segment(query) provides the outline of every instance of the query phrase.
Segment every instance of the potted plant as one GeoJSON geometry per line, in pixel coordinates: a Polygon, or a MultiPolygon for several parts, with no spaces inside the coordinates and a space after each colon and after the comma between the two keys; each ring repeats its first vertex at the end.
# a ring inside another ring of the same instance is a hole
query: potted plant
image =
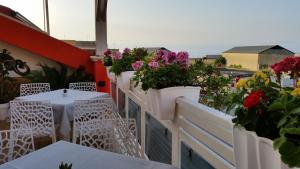
{"type": "MultiPolygon", "coordinates": [[[[234,138],[234,146],[236,166],[238,168],[278,169],[292,167],[300,167],[300,158],[299,154],[300,144],[298,115],[300,112],[299,99],[297,94],[300,89],[284,88],[278,84],[271,81],[269,72],[257,72],[249,79],[241,79],[236,83],[237,90],[230,95],[231,105],[228,110],[234,108],[235,112],[235,117],[233,120],[235,126],[233,134],[234,138]],[[276,149],[274,151],[273,144],[276,149]]],[[[272,68],[278,79],[278,83],[280,80],[280,73],[287,72],[293,75],[298,74],[299,71],[294,67],[299,63],[288,61],[273,65],[272,68]]]]}
{"type": "Polygon", "coordinates": [[[104,65],[106,68],[107,76],[111,79],[115,79],[115,75],[111,72],[109,71],[112,65],[112,56],[111,58],[112,53],[110,49],[108,49],[104,52],[104,56],[103,61],[104,65]]]}
{"type": "Polygon", "coordinates": [[[199,103],[203,104],[209,107],[211,107],[225,113],[226,112],[227,104],[226,100],[229,95],[231,88],[232,82],[232,78],[226,75],[222,75],[220,70],[216,64],[211,64],[207,65],[200,61],[199,61],[195,64],[202,64],[198,67],[200,67],[197,72],[198,77],[198,81],[197,82],[201,89],[200,91],[199,98],[199,103]]]}
{"type": "Polygon", "coordinates": [[[9,85],[7,84],[9,80],[8,76],[8,72],[5,68],[2,62],[0,62],[0,120],[4,120],[6,119],[8,115],[9,105],[10,98],[7,92],[6,87],[9,85]]]}
{"type": "Polygon", "coordinates": [[[72,169],[72,164],[68,164],[68,163],[61,162],[60,166],[59,164],[59,169],[72,169]]]}
{"type": "Polygon", "coordinates": [[[174,118],[175,110],[175,101],[177,97],[184,96],[189,99],[196,100],[198,99],[200,87],[194,87],[196,79],[194,72],[192,73],[195,68],[195,65],[190,65],[189,63],[188,52],[178,52],[177,54],[174,52],[170,52],[163,50],[159,50],[153,57],[148,60],[144,62],[138,61],[133,64],[133,67],[137,70],[133,79],[136,83],[136,86],[140,84],[142,89],[148,93],[146,93],[147,101],[147,105],[151,113],[159,119],[164,120],[171,120],[174,118]]]}
{"type": "Polygon", "coordinates": [[[110,71],[114,73],[117,77],[117,85],[122,91],[126,93],[129,91],[130,85],[130,80],[133,76],[134,72],[134,70],[132,66],[133,63],[139,60],[143,60],[148,54],[147,50],[143,48],[136,48],[132,50],[125,48],[123,52],[124,53],[116,52],[112,53],[112,65],[110,69],[110,71]]]}

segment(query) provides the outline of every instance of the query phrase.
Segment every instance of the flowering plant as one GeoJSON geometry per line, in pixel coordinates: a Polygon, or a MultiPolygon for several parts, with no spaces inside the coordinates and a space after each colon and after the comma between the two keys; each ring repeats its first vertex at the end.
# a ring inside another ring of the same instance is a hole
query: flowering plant
{"type": "Polygon", "coordinates": [[[279,129],[277,128],[277,124],[280,119],[282,115],[280,113],[276,114],[269,109],[270,105],[279,97],[280,93],[280,86],[270,80],[270,72],[263,72],[259,71],[254,74],[250,79],[240,79],[236,84],[237,90],[229,95],[230,105],[227,111],[234,109],[235,115],[236,115],[233,121],[236,125],[239,125],[243,127],[247,130],[254,131],[256,132],[258,136],[265,137],[271,139],[276,139],[279,135],[279,129]]]}
{"type": "Polygon", "coordinates": [[[132,50],[125,48],[123,52],[124,53],[119,52],[115,52],[111,54],[112,62],[112,66],[110,70],[112,72],[116,74],[116,75],[120,75],[122,72],[127,71],[132,71],[134,70],[132,66],[132,65],[134,62],[144,60],[148,55],[148,51],[143,48],[135,48],[132,50]]]}
{"type": "Polygon", "coordinates": [[[283,92],[281,96],[271,104],[270,109],[273,113],[282,114],[281,118],[276,127],[279,128],[279,133],[280,137],[274,140],[273,145],[275,149],[278,149],[281,156],[282,161],[287,164],[291,167],[300,167],[300,109],[299,105],[300,101],[300,93],[296,92],[292,93],[288,92],[283,92]]]}
{"type": "MultiPolygon", "coordinates": [[[[227,76],[222,75],[220,70],[217,65],[205,65],[203,62],[201,68],[197,73],[197,83],[200,87],[201,88],[199,98],[199,103],[201,103],[219,110],[223,112],[226,108],[227,104],[226,105],[226,100],[228,96],[230,91],[232,78],[227,76]]],[[[195,64],[199,64],[201,62],[199,62],[195,64]]]]}
{"type": "Polygon", "coordinates": [[[143,62],[144,61],[139,60],[132,64],[133,70],[137,70],[135,74],[134,79],[136,81],[136,85],[141,84],[142,89],[146,91],[151,88],[154,89],[160,89],[169,87],[180,86],[193,86],[196,84],[195,81],[196,80],[195,75],[196,65],[191,65],[189,62],[189,56],[187,52],[180,52],[176,53],[163,50],[159,50],[153,57],[143,62]]]}
{"type": "Polygon", "coordinates": [[[300,57],[296,57],[290,56],[292,57],[287,57],[283,60],[271,66],[271,67],[275,74],[277,78],[277,80],[280,84],[281,76],[284,73],[289,74],[291,78],[294,79],[294,87],[296,87],[296,83],[299,77],[300,73],[300,57]]]}
{"type": "Polygon", "coordinates": [[[112,52],[108,49],[104,52],[104,59],[103,57],[104,66],[112,66],[112,60],[111,56],[112,52]]]}
{"type": "MultiPolygon", "coordinates": [[[[300,109],[299,105],[300,99],[300,88],[282,88],[278,83],[271,82],[270,77],[270,73],[266,72],[257,72],[249,79],[241,79],[236,83],[237,91],[230,95],[231,104],[230,108],[235,108],[235,113],[236,117],[232,120],[235,124],[241,126],[250,131],[255,131],[258,136],[267,138],[274,140],[273,145],[275,149],[278,149],[281,156],[282,161],[292,167],[300,167],[300,115],[300,109]]],[[[277,76],[284,71],[294,75],[298,74],[297,69],[292,66],[287,66],[292,63],[294,59],[289,58],[271,67],[277,76]],[[282,67],[281,63],[286,65],[282,67]]],[[[299,87],[299,81],[295,87],[299,87]]]]}

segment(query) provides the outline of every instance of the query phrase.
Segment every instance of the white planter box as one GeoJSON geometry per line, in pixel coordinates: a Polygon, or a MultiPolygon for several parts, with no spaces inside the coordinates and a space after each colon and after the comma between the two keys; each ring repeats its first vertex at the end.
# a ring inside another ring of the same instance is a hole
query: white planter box
{"type": "Polygon", "coordinates": [[[289,169],[289,167],[282,162],[281,161],[279,152],[274,150],[273,147],[273,141],[269,139],[257,136],[255,132],[250,131],[246,131],[246,130],[242,128],[234,127],[233,131],[234,141],[233,139],[234,145],[234,151],[236,164],[236,168],[245,169],[289,169]]]}
{"type": "Polygon", "coordinates": [[[9,114],[8,115],[9,107],[9,103],[3,103],[5,104],[0,104],[0,120],[4,120],[8,118],[9,114]]]}
{"type": "Polygon", "coordinates": [[[197,101],[199,97],[200,87],[169,87],[171,88],[166,88],[158,90],[153,89],[149,89],[146,95],[147,99],[147,103],[149,111],[160,120],[173,120],[175,114],[176,98],[182,96],[190,100],[197,101]]]}
{"type": "Polygon", "coordinates": [[[130,88],[130,79],[134,76],[134,72],[136,71],[125,71],[127,72],[123,72],[119,75],[121,76],[117,76],[117,84],[118,88],[120,88],[123,92],[127,94],[130,88]]]}
{"type": "Polygon", "coordinates": [[[114,82],[115,80],[116,82],[116,77],[114,73],[113,73],[108,70],[112,67],[110,66],[108,67],[106,67],[106,69],[107,75],[110,80],[114,82]]]}
{"type": "Polygon", "coordinates": [[[138,97],[139,98],[141,98],[139,99],[145,103],[143,104],[147,104],[146,91],[142,90],[141,85],[137,85],[135,88],[135,81],[131,80],[130,83],[130,87],[131,85],[130,89],[134,95],[138,97]]]}

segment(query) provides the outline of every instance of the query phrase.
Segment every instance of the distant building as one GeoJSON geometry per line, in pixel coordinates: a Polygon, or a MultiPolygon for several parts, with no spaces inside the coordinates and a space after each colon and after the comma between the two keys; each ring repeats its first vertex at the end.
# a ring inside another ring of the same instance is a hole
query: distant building
{"type": "Polygon", "coordinates": [[[240,66],[244,69],[255,71],[259,70],[264,69],[281,60],[288,56],[294,56],[294,52],[293,52],[278,45],[274,45],[272,46],[247,46],[235,47],[224,52],[223,53],[223,57],[225,57],[227,61],[227,66],[236,65],[240,66]]]}
{"type": "Polygon", "coordinates": [[[215,62],[215,60],[223,56],[221,55],[206,55],[201,59],[205,62],[203,63],[210,64],[211,64],[215,62]]]}
{"type": "Polygon", "coordinates": [[[148,53],[155,53],[160,50],[162,50],[170,52],[171,51],[163,47],[144,47],[144,49],[146,49],[148,53]]]}

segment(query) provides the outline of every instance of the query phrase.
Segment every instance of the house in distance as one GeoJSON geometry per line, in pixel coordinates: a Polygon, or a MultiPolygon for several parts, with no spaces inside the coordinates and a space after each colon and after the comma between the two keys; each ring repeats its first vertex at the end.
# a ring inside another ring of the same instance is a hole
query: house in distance
{"type": "Polygon", "coordinates": [[[294,56],[295,53],[289,50],[278,45],[272,45],[268,46],[247,46],[235,47],[224,52],[223,53],[223,57],[225,57],[227,61],[227,66],[229,67],[233,67],[237,66],[240,68],[255,71],[261,70],[269,67],[273,64],[280,61],[286,57],[290,56],[294,56]]]}

